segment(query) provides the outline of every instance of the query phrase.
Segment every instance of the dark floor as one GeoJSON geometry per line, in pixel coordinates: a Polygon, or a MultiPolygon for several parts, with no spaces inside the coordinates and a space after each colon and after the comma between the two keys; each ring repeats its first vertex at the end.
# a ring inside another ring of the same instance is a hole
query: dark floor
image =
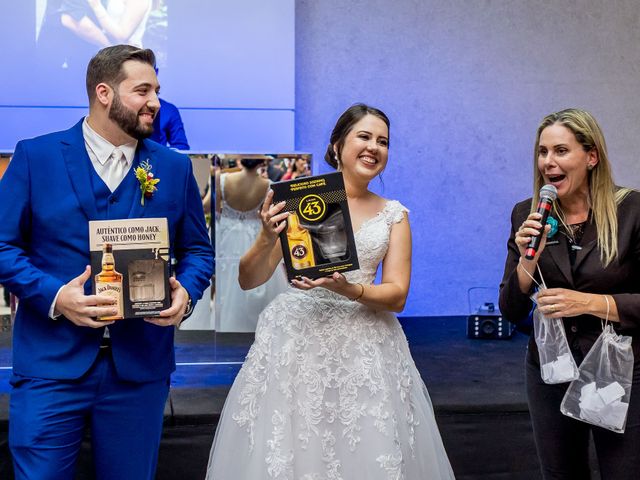
{"type": "MultiPolygon", "coordinates": [[[[465,337],[466,318],[461,317],[423,317],[401,319],[415,362],[430,392],[445,445],[458,480],[531,480],[540,478],[524,392],[523,362],[527,338],[519,333],[509,340],[472,340],[465,337]]],[[[203,479],[214,429],[228,389],[252,340],[251,334],[217,334],[213,332],[185,331],[176,333],[176,351],[177,369],[172,378],[172,388],[165,415],[165,429],[159,459],[158,479],[203,479]]],[[[8,370],[0,370],[0,479],[12,479],[6,440],[8,409],[8,370]]],[[[10,333],[0,331],[0,368],[10,366],[10,333]]],[[[91,479],[88,440],[79,459],[78,478],[91,479]]]]}

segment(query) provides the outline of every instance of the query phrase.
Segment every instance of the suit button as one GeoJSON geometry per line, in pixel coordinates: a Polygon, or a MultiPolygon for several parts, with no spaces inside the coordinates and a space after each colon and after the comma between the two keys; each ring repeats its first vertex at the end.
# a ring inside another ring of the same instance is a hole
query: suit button
{"type": "Polygon", "coordinates": [[[117,203],[117,198],[115,197],[110,197],[109,201],[112,205],[113,204],[117,203]]]}
{"type": "Polygon", "coordinates": [[[574,333],[576,333],[578,331],[578,327],[576,325],[572,325],[571,327],[571,331],[574,333]]]}

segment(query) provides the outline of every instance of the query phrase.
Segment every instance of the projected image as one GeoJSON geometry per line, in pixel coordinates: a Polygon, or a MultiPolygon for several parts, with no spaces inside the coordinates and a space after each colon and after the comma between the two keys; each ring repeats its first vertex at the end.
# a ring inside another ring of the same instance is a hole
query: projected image
{"type": "MultiPolygon", "coordinates": [[[[8,68],[10,73],[0,78],[0,118],[4,128],[0,130],[0,149],[12,149],[19,139],[68,128],[87,112],[86,67],[93,55],[106,45],[129,43],[151,49],[155,52],[163,98],[179,108],[191,147],[201,151],[239,150],[244,151],[287,151],[293,145],[294,91],[294,35],[295,0],[268,2],[261,0],[209,0],[21,0],[17,1],[0,1],[0,18],[8,19],[2,29],[4,41],[0,50],[0,63],[8,68]],[[213,32],[208,38],[203,32],[213,32]]],[[[184,143],[174,148],[188,149],[184,143]]]]}
{"type": "Polygon", "coordinates": [[[276,296],[289,288],[283,264],[278,266],[270,279],[265,284],[248,291],[243,291],[238,284],[238,267],[240,258],[251,247],[262,227],[259,211],[272,182],[303,176],[310,175],[311,155],[305,154],[245,155],[239,154],[215,156],[215,243],[216,261],[215,318],[216,332],[254,332],[259,314],[276,296]]]}
{"type": "Polygon", "coordinates": [[[166,0],[36,0],[36,40],[39,63],[51,70],[84,70],[89,59],[98,49],[115,44],[128,44],[136,46],[154,48],[161,58],[166,58],[166,40],[167,14],[166,0]]]}

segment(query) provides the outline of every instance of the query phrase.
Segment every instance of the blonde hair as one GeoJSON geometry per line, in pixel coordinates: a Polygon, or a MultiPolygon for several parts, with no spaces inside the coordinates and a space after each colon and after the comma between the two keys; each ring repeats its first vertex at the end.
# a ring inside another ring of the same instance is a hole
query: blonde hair
{"type": "MultiPolygon", "coordinates": [[[[535,212],[539,199],[539,192],[544,183],[544,178],[538,168],[539,144],[542,131],[551,125],[558,124],[567,128],[574,134],[576,139],[582,146],[585,152],[589,152],[595,149],[598,161],[592,170],[588,171],[588,187],[589,195],[588,199],[597,231],[597,244],[600,251],[601,262],[607,267],[616,257],[618,253],[618,230],[617,207],[631,190],[627,188],[617,188],[614,183],[605,140],[601,129],[594,117],[589,112],[578,109],[566,109],[549,115],[544,118],[537,130],[534,152],[534,189],[531,209],[535,212]]],[[[566,226],[565,216],[559,201],[554,203],[554,209],[560,221],[566,226]]]]}

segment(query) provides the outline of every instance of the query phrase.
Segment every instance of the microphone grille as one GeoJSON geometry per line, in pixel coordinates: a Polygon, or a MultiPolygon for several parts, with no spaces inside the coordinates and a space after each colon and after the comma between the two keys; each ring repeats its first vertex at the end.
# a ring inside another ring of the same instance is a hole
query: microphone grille
{"type": "Polygon", "coordinates": [[[550,184],[545,184],[540,190],[539,195],[541,199],[544,198],[548,199],[552,202],[556,200],[557,196],[557,191],[556,187],[550,184]]]}

